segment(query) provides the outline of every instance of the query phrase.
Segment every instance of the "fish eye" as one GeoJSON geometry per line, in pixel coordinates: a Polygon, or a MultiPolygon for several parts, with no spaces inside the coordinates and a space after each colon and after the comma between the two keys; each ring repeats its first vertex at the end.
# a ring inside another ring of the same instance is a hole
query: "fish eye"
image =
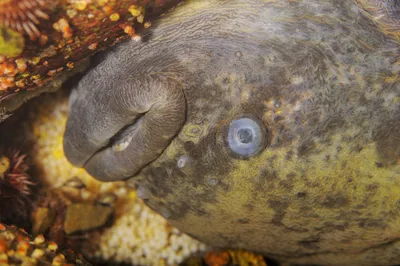
{"type": "Polygon", "coordinates": [[[229,125],[228,131],[227,142],[229,148],[233,154],[241,158],[247,158],[255,155],[261,151],[264,147],[266,142],[266,131],[265,127],[262,122],[252,118],[244,117],[237,119],[233,120],[229,125]]]}

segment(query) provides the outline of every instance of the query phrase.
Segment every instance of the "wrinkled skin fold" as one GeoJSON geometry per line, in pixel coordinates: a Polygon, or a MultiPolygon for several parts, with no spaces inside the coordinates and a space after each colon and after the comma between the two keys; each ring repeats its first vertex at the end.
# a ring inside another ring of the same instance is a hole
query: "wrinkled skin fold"
{"type": "MultiPolygon", "coordinates": [[[[399,43],[387,36],[356,2],[340,0],[267,1],[245,0],[225,1],[207,0],[189,2],[176,8],[152,26],[141,42],[130,41],[119,45],[97,58],[101,61],[85,75],[74,90],[70,99],[70,112],[64,140],[65,153],[71,162],[86,169],[93,176],[105,182],[131,178],[138,188],[138,193],[146,203],[183,231],[215,246],[245,248],[291,263],[331,265],[390,265],[400,263],[400,124],[399,43]]],[[[391,21],[396,23],[396,1],[382,1],[390,6],[391,21]]]]}

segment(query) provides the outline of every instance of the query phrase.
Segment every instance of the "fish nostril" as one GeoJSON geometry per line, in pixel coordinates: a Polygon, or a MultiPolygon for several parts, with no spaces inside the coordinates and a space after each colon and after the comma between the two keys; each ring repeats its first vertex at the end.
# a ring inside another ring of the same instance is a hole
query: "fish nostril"
{"type": "Polygon", "coordinates": [[[187,167],[190,163],[190,159],[187,155],[183,155],[178,159],[177,163],[177,167],[181,169],[187,167]]]}

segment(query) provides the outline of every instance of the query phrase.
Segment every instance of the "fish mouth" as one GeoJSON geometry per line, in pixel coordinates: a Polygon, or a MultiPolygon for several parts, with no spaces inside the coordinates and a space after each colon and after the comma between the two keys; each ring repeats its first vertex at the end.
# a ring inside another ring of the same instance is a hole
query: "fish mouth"
{"type": "MultiPolygon", "coordinates": [[[[81,146],[71,139],[67,130],[66,132],[67,137],[64,136],[64,152],[68,160],[76,166],[82,167],[93,177],[101,181],[106,182],[125,180],[136,176],[142,169],[150,164],[157,159],[177,136],[186,120],[186,103],[180,105],[180,109],[173,113],[163,112],[162,108],[153,105],[149,110],[138,115],[129,123],[112,136],[102,145],[96,147],[96,143],[92,144],[92,139],[84,135],[87,145],[82,147],[87,149],[83,151],[81,146]],[[92,148],[91,153],[88,147],[92,148]]],[[[67,124],[67,129],[72,127],[67,124]]],[[[77,130],[76,128],[71,130],[77,130]]]]}

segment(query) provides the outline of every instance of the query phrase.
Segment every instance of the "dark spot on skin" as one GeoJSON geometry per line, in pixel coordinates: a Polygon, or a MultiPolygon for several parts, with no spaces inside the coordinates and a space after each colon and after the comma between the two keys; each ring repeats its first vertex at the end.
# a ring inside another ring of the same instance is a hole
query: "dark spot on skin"
{"type": "Polygon", "coordinates": [[[305,192],[299,192],[295,195],[299,198],[305,198],[307,195],[307,193],[305,192]]]}
{"type": "Polygon", "coordinates": [[[378,183],[372,183],[374,184],[369,184],[366,186],[366,190],[369,192],[371,192],[376,193],[378,189],[380,186],[378,183]]]}
{"type": "MultiPolygon", "coordinates": [[[[163,215],[165,218],[170,219],[178,219],[182,217],[189,211],[190,207],[188,203],[184,202],[180,202],[179,204],[174,202],[173,203],[169,202],[167,203],[159,202],[157,208],[159,213],[163,215]]],[[[208,214],[203,210],[199,208],[197,209],[196,210],[196,214],[200,216],[208,214]]]]}
{"type": "Polygon", "coordinates": [[[309,153],[315,148],[315,144],[313,140],[307,140],[301,144],[298,148],[298,153],[299,157],[305,156],[309,153]]]}
{"type": "Polygon", "coordinates": [[[156,167],[153,172],[152,174],[158,178],[165,178],[167,176],[167,172],[166,172],[165,168],[160,167],[156,167]]]}
{"type": "Polygon", "coordinates": [[[329,233],[333,231],[345,231],[348,227],[348,223],[346,222],[340,222],[337,224],[335,224],[331,222],[325,222],[321,228],[316,228],[320,231],[324,233],[329,233]]]}
{"type": "Polygon", "coordinates": [[[283,120],[286,118],[282,116],[277,116],[274,118],[274,122],[278,122],[283,120]]]}
{"type": "Polygon", "coordinates": [[[292,189],[294,185],[293,186],[294,181],[293,179],[297,176],[296,173],[292,172],[288,174],[287,174],[285,179],[281,180],[278,184],[282,187],[288,190],[290,190],[292,189]]]}
{"type": "Polygon", "coordinates": [[[271,173],[272,172],[266,171],[265,170],[265,174],[264,177],[267,182],[272,182],[278,179],[278,175],[275,171],[271,173]]]}
{"type": "Polygon", "coordinates": [[[265,189],[272,190],[275,188],[278,178],[278,176],[276,172],[270,172],[267,168],[263,168],[260,172],[260,174],[259,176],[255,178],[254,186],[254,190],[259,192],[264,193],[265,189]]]}
{"type": "Polygon", "coordinates": [[[223,79],[222,82],[223,84],[227,85],[231,83],[229,77],[228,79],[227,77],[223,79]]]}
{"type": "Polygon", "coordinates": [[[319,246],[319,242],[320,238],[317,236],[316,236],[298,242],[299,245],[305,248],[309,249],[313,249],[313,250],[321,248],[319,246]]]}
{"type": "Polygon", "coordinates": [[[289,151],[288,151],[285,157],[286,160],[291,160],[294,154],[295,153],[291,150],[289,151]]]}
{"type": "Polygon", "coordinates": [[[250,220],[247,218],[241,218],[236,221],[239,221],[237,222],[241,224],[245,224],[249,223],[250,220]]]}
{"type": "Polygon", "coordinates": [[[152,181],[148,183],[148,187],[151,193],[152,194],[158,197],[162,197],[166,195],[171,192],[165,184],[168,182],[168,174],[165,168],[161,167],[158,167],[154,168],[150,168],[145,170],[144,173],[147,177],[147,180],[152,181]]]}
{"type": "Polygon", "coordinates": [[[356,51],[356,48],[355,47],[351,45],[347,45],[347,52],[352,53],[356,51]]]}
{"type": "Polygon", "coordinates": [[[223,239],[227,246],[234,246],[237,242],[237,238],[236,240],[235,236],[231,236],[219,233],[217,234],[219,238],[223,239]]]}
{"type": "Polygon", "coordinates": [[[349,202],[348,198],[343,195],[339,194],[331,196],[326,196],[325,200],[322,203],[322,205],[328,208],[340,208],[348,204],[349,202]]]}
{"type": "Polygon", "coordinates": [[[320,129],[319,129],[314,133],[318,136],[329,136],[325,133],[327,133],[343,126],[344,125],[344,121],[341,117],[333,115],[333,116],[325,118],[324,121],[321,122],[320,129]]]}
{"type": "Polygon", "coordinates": [[[282,222],[281,222],[286,212],[286,210],[289,205],[287,202],[280,201],[276,200],[268,200],[269,207],[275,211],[274,217],[272,218],[271,222],[274,224],[282,224],[282,222]]]}
{"type": "Polygon", "coordinates": [[[227,192],[231,189],[230,188],[229,182],[218,182],[218,184],[217,184],[219,188],[220,189],[221,189],[226,192],[227,192]]]}
{"type": "Polygon", "coordinates": [[[363,149],[363,147],[359,144],[355,144],[355,146],[351,147],[351,151],[353,152],[357,152],[358,153],[362,151],[363,149]]]}
{"type": "Polygon", "coordinates": [[[278,155],[273,155],[269,160],[268,162],[271,166],[273,164],[278,157],[276,156],[278,155]]]}
{"type": "MultiPolygon", "coordinates": [[[[282,145],[288,142],[290,142],[296,138],[295,136],[290,129],[282,127],[279,132],[280,135],[279,136],[278,141],[279,139],[279,144],[283,144],[282,145]]],[[[277,122],[279,122],[278,120],[277,122]]]]}
{"type": "Polygon", "coordinates": [[[380,127],[376,131],[374,138],[376,142],[376,148],[380,158],[380,162],[384,168],[385,167],[396,164],[398,159],[400,158],[400,109],[398,114],[393,119],[389,120],[383,121],[380,127]]]}
{"type": "Polygon", "coordinates": [[[363,228],[367,227],[378,228],[386,228],[387,226],[382,220],[374,219],[363,219],[358,223],[359,227],[363,228]]]}
{"type": "Polygon", "coordinates": [[[280,186],[288,190],[291,190],[293,187],[293,183],[291,181],[287,180],[283,180],[279,182],[279,186],[280,186]]]}
{"type": "Polygon", "coordinates": [[[196,214],[199,216],[203,216],[208,215],[208,212],[203,209],[196,209],[196,214]]]}
{"type": "Polygon", "coordinates": [[[301,206],[299,209],[301,213],[308,213],[312,211],[313,209],[312,207],[308,206],[301,206]]]}
{"type": "Polygon", "coordinates": [[[243,205],[243,207],[250,211],[250,212],[254,210],[254,205],[252,203],[248,203],[248,204],[243,205]]]}
{"type": "Polygon", "coordinates": [[[188,141],[184,142],[184,148],[186,152],[189,152],[194,149],[196,145],[191,141],[188,141]]]}
{"type": "Polygon", "coordinates": [[[233,106],[232,102],[228,101],[224,101],[222,104],[225,110],[230,110],[234,107],[233,106]]]}
{"type": "Polygon", "coordinates": [[[288,174],[285,176],[289,179],[293,180],[297,175],[295,172],[292,172],[288,174]]]}

